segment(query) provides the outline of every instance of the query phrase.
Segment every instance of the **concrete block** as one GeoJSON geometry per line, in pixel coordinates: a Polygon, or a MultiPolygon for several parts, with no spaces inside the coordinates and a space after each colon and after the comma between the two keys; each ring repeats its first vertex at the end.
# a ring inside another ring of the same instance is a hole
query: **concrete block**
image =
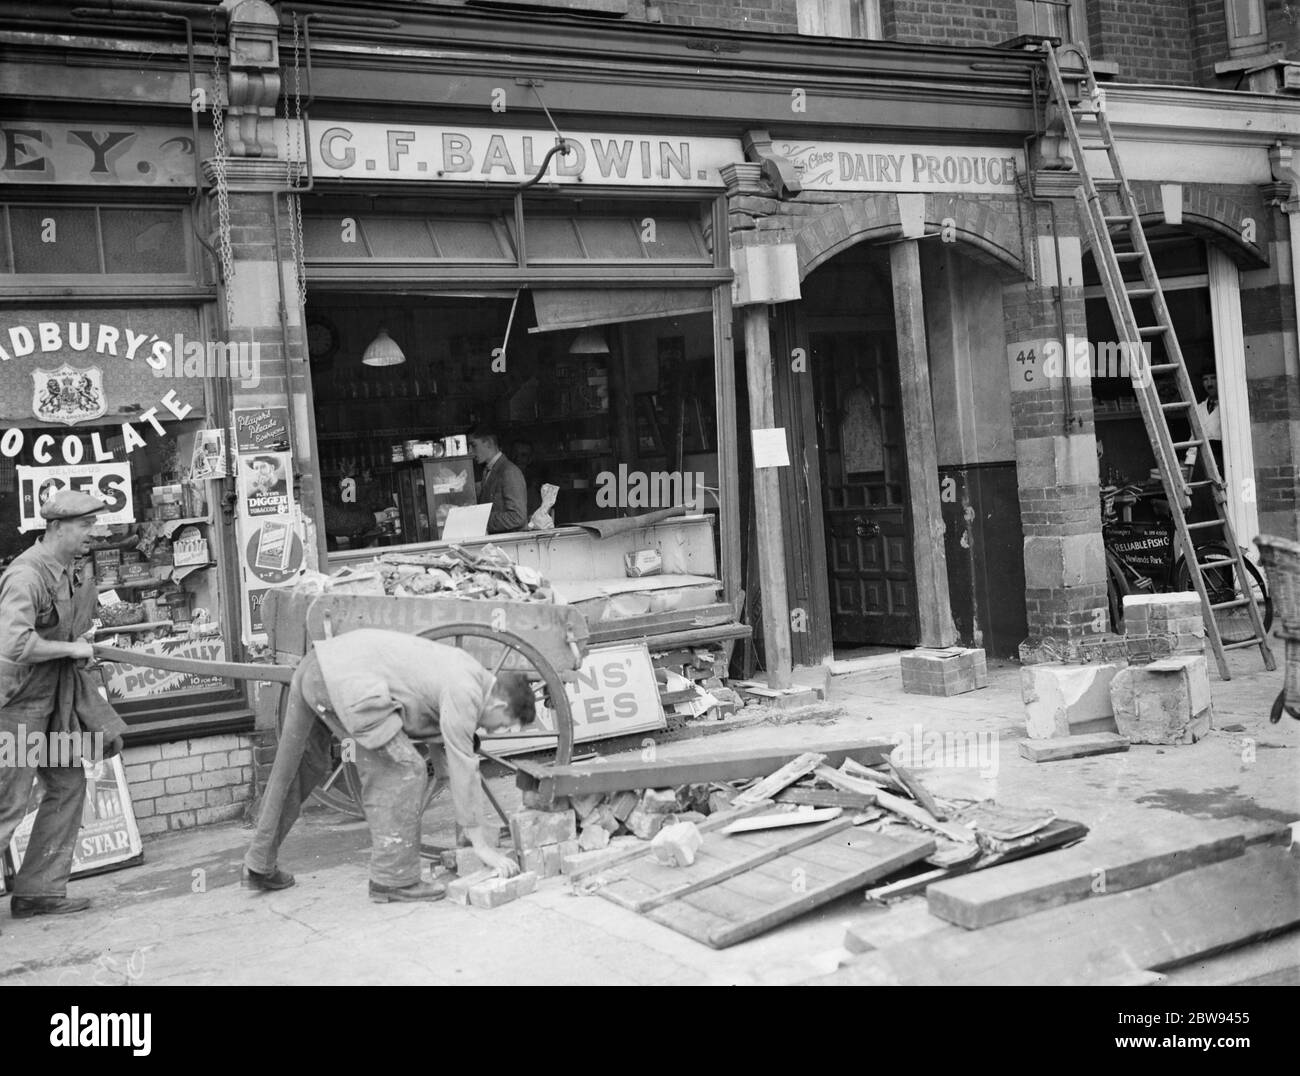
{"type": "Polygon", "coordinates": [[[1193,744],[1212,728],[1212,708],[1207,662],[1203,656],[1180,655],[1124,670],[1112,680],[1111,690],[1115,719],[1119,733],[1134,743],[1159,744],[1193,744]]]}
{"type": "Polygon", "coordinates": [[[545,847],[559,847],[554,845],[530,849],[523,852],[520,858],[521,870],[541,874],[543,869],[545,847]]]}
{"type": "Polygon", "coordinates": [[[510,819],[511,836],[516,850],[520,852],[550,844],[556,844],[573,839],[577,836],[575,818],[573,810],[549,811],[528,809],[514,813],[510,819]]]}
{"type": "Polygon", "coordinates": [[[642,840],[652,840],[657,834],[668,819],[668,815],[660,814],[653,814],[638,806],[628,817],[625,824],[631,834],[642,840]]]}
{"type": "Polygon", "coordinates": [[[447,887],[447,899],[462,905],[468,904],[470,888],[497,877],[496,870],[485,869],[485,870],[457,879],[449,883],[447,887]]]}
{"type": "Polygon", "coordinates": [[[939,696],[951,696],[987,687],[987,668],[984,650],[953,647],[944,649],[918,648],[900,656],[900,666],[904,692],[939,696]]]}
{"type": "MultiPolygon", "coordinates": [[[[1080,726],[1103,722],[1113,718],[1114,712],[1111,696],[1111,683],[1123,667],[1118,663],[1074,665],[1059,662],[1021,667],[1022,695],[1025,706],[1027,735],[1034,739],[1047,739],[1069,735],[1080,726]]],[[[1107,731],[1091,727],[1088,731],[1107,731]]]]}
{"type": "Polygon", "coordinates": [[[652,854],[660,863],[675,867],[689,866],[694,863],[696,854],[704,841],[696,825],[690,822],[680,822],[665,827],[654,837],[651,843],[652,854]]]}
{"type": "Polygon", "coordinates": [[[647,813],[654,814],[671,814],[680,810],[675,789],[646,789],[643,793],[640,802],[641,809],[647,813]]]}
{"type": "Polygon", "coordinates": [[[524,808],[551,811],[558,811],[570,809],[571,805],[569,800],[563,796],[547,801],[538,790],[523,790],[521,797],[524,808]]]}
{"type": "Polygon", "coordinates": [[[562,860],[563,856],[562,851],[563,846],[559,844],[545,846],[541,849],[543,862],[542,869],[539,873],[541,878],[548,878],[558,876],[561,872],[562,860]]]}
{"type": "Polygon", "coordinates": [[[608,847],[611,839],[611,834],[609,830],[597,824],[584,827],[577,841],[578,849],[583,852],[597,851],[608,847]]]}
{"type": "Polygon", "coordinates": [[[480,882],[469,889],[469,901],[473,906],[485,908],[495,908],[535,891],[539,876],[534,872],[524,872],[511,878],[496,877],[480,882]]]}
{"type": "Polygon", "coordinates": [[[471,848],[456,848],[451,853],[453,861],[451,868],[459,876],[463,877],[488,868],[480,858],[475,850],[471,848]]]}
{"type": "Polygon", "coordinates": [[[623,823],[616,815],[613,808],[610,804],[606,803],[600,805],[595,812],[584,821],[584,829],[593,826],[597,826],[606,830],[611,834],[616,833],[623,823]]]}

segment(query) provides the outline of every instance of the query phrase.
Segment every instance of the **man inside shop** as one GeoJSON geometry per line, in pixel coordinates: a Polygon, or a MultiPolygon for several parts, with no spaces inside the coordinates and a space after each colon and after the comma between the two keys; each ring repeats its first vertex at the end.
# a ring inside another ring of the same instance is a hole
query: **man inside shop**
{"type": "Polygon", "coordinates": [[[118,753],[126,726],[99,693],[86,665],[94,656],[90,639],[98,592],[87,560],[97,516],[109,506],[86,493],[65,489],[48,498],[39,509],[47,524],[43,537],[18,556],[0,578],[0,732],[20,747],[14,760],[0,766],[0,849],[7,848],[18,824],[26,814],[35,776],[39,776],[43,792],[22,863],[14,882],[10,910],[14,918],[75,913],[90,907],[87,898],[67,898],[67,886],[82,817],[87,782],[79,751],[60,749],[59,744],[80,743],[80,733],[103,733],[105,758],[118,753]],[[45,752],[32,757],[33,733],[45,752]]]}
{"type": "Polygon", "coordinates": [[[360,776],[364,809],[372,838],[369,896],[378,903],[432,901],[445,897],[445,886],[420,879],[421,816],[427,780],[425,760],[411,742],[440,734],[447,761],[456,822],[483,863],[506,878],[518,872],[517,864],[495,848],[496,829],[478,824],[479,778],[475,733],[533,723],[536,702],[527,679],[519,673],[491,674],[464,650],[409,634],[365,627],[317,642],[295,671],[272,772],[262,802],[256,833],[244,859],[246,888],[277,891],[294,885],[294,877],[277,866],[279,847],[297,819],[301,806],[332,769],[330,746],[332,729],[344,733],[345,757],[353,758],[360,776]]]}
{"type": "Polygon", "coordinates": [[[481,424],[470,431],[467,443],[474,460],[485,468],[479,483],[478,504],[492,504],[487,529],[489,534],[517,531],[524,529],[527,518],[527,489],[524,477],[519,468],[501,453],[499,435],[494,428],[481,424]]]}

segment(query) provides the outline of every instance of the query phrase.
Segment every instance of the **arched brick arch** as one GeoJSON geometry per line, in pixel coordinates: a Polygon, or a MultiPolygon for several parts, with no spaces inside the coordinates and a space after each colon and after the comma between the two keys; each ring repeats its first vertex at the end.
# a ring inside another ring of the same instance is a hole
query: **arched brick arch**
{"type": "MultiPolygon", "coordinates": [[[[842,251],[861,242],[898,239],[902,237],[898,198],[892,193],[865,194],[826,205],[822,212],[811,214],[794,232],[801,279],[842,251]]],[[[931,193],[925,196],[926,234],[939,234],[944,219],[952,218],[956,239],[975,258],[989,263],[1002,272],[1024,275],[1024,265],[1018,220],[1015,215],[992,203],[962,196],[931,193]]]]}
{"type": "MultiPolygon", "coordinates": [[[[1241,235],[1242,222],[1249,217],[1257,220],[1257,238],[1263,228],[1262,211],[1252,209],[1241,202],[1196,184],[1183,184],[1182,228],[1220,246],[1242,268],[1251,269],[1268,267],[1268,257],[1259,242],[1247,243],[1241,235]]],[[[1144,182],[1132,184],[1134,200],[1138,208],[1140,221],[1146,226],[1164,223],[1165,219],[1157,182],[1144,182]]],[[[1085,244],[1086,251],[1092,244],[1085,244]]]]}

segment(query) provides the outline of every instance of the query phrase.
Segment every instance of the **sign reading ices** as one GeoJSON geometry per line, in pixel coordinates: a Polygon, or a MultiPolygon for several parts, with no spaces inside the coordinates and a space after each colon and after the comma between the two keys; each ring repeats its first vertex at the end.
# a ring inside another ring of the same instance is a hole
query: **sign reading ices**
{"type": "MultiPolygon", "coordinates": [[[[518,183],[535,175],[556,140],[551,132],[412,125],[400,128],[375,123],[324,124],[312,145],[315,174],[361,178],[518,183]]],[[[544,179],[548,182],[625,185],[722,186],[721,166],[745,159],[738,139],[565,133],[572,151],[552,157],[544,179]]]]}
{"type": "Polygon", "coordinates": [[[1012,149],[900,144],[867,144],[802,141],[778,141],[773,144],[774,151],[792,162],[805,188],[814,190],[981,193],[1014,194],[1016,177],[1023,169],[1023,151],[1012,149]]]}

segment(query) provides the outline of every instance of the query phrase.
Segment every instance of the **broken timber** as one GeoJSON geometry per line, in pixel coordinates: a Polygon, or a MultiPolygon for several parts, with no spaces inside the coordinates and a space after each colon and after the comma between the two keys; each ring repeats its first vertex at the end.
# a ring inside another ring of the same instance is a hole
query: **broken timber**
{"type": "Polygon", "coordinates": [[[518,762],[517,785],[524,790],[536,790],[540,804],[559,798],[637,789],[677,787],[683,785],[766,777],[809,750],[826,756],[828,765],[838,765],[847,757],[866,764],[881,762],[896,745],[886,740],[854,740],[787,748],[770,748],[761,750],[697,753],[679,759],[647,761],[608,760],[600,763],[562,766],[526,761],[518,762]]]}
{"type": "Polygon", "coordinates": [[[825,755],[810,752],[800,755],[732,800],[732,806],[737,807],[769,799],[782,790],[813,771],[825,761],[825,755]]]}
{"type": "Polygon", "coordinates": [[[1036,763],[1091,756],[1100,754],[1128,751],[1130,744],[1126,737],[1113,733],[1095,733],[1091,734],[1063,736],[1045,739],[1027,739],[1019,741],[1019,749],[1021,756],[1036,763]]]}

